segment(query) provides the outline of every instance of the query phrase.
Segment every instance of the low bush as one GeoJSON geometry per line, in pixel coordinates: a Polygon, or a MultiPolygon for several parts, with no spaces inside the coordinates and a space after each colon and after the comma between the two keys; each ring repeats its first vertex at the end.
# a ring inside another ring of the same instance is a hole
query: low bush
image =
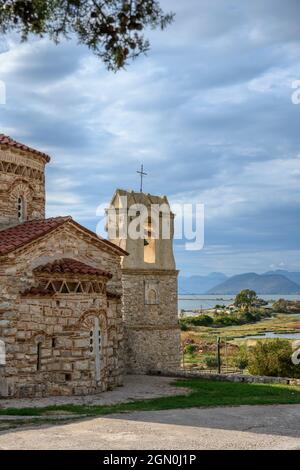
{"type": "Polygon", "coordinates": [[[250,309],[247,311],[228,313],[222,312],[216,313],[213,317],[205,314],[193,316],[183,317],[179,319],[179,323],[182,331],[186,331],[191,327],[199,326],[212,327],[212,326],[219,327],[241,325],[250,323],[254,323],[264,318],[270,317],[272,314],[264,309],[258,309],[250,309]]]}
{"type": "Polygon", "coordinates": [[[279,299],[274,303],[272,307],[275,313],[300,313],[300,301],[294,300],[295,301],[290,301],[283,299],[279,299]]]}
{"type": "Polygon", "coordinates": [[[180,319],[179,322],[180,329],[183,331],[187,331],[189,329],[188,324],[180,319]]]}
{"type": "Polygon", "coordinates": [[[275,340],[257,341],[257,343],[250,351],[248,356],[249,360],[248,370],[251,374],[256,375],[268,376],[289,377],[300,378],[300,366],[294,365],[291,358],[293,351],[290,342],[286,340],[276,339],[275,340]]]}
{"type": "Polygon", "coordinates": [[[283,300],[285,299],[280,299],[275,302],[274,302],[272,307],[274,311],[276,311],[278,313],[286,313],[287,311],[287,301],[283,300]]]}
{"type": "Polygon", "coordinates": [[[180,323],[181,330],[186,331],[189,327],[194,326],[210,326],[212,325],[214,321],[212,317],[208,315],[199,315],[197,316],[193,316],[182,318],[179,321],[179,325],[180,323]]]}
{"type": "Polygon", "coordinates": [[[218,366],[218,360],[216,356],[206,356],[205,358],[205,362],[206,366],[210,369],[216,369],[218,366]]]}
{"type": "Polygon", "coordinates": [[[196,344],[187,344],[184,349],[184,352],[187,354],[194,355],[197,350],[197,348],[196,344]]]}
{"type": "Polygon", "coordinates": [[[245,346],[241,346],[237,352],[233,357],[233,359],[232,361],[234,366],[238,368],[240,371],[244,370],[248,367],[249,361],[249,356],[247,348],[245,346]]]}

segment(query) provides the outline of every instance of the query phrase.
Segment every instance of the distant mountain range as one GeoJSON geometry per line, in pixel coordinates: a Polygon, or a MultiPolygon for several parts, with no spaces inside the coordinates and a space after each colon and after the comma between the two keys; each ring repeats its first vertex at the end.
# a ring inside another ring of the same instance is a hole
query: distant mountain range
{"type": "Polygon", "coordinates": [[[294,282],[300,285],[300,272],[291,272],[284,270],[277,270],[273,271],[269,271],[264,274],[279,274],[284,276],[294,282]]]}
{"type": "Polygon", "coordinates": [[[243,289],[251,289],[255,291],[259,294],[280,295],[287,295],[300,294],[300,272],[291,272],[283,270],[276,270],[262,274],[250,273],[246,273],[229,277],[222,273],[212,273],[206,276],[179,277],[179,294],[216,294],[233,295],[238,293],[243,289]]]}
{"type": "Polygon", "coordinates": [[[184,294],[204,294],[210,289],[229,278],[223,273],[213,272],[206,276],[197,275],[189,277],[183,277],[179,276],[179,293],[184,294]]]}
{"type": "Polygon", "coordinates": [[[236,294],[243,289],[252,289],[258,294],[300,294],[300,286],[286,277],[280,274],[268,274],[244,273],[246,274],[237,275],[232,277],[210,289],[207,293],[212,294],[236,294]]]}

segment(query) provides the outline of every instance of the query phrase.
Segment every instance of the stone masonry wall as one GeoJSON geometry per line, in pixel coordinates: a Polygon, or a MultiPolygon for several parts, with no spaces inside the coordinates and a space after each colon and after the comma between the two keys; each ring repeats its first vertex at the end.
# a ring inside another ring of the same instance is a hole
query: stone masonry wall
{"type": "Polygon", "coordinates": [[[181,355],[180,350],[180,332],[178,324],[177,299],[177,271],[145,272],[129,270],[124,270],[122,275],[123,291],[123,314],[125,329],[126,368],[129,373],[146,373],[152,370],[159,370],[163,368],[176,369],[180,366],[181,355]],[[157,286],[157,304],[147,304],[147,299],[145,295],[145,288],[148,284],[157,286]]]}
{"type": "Polygon", "coordinates": [[[45,164],[44,160],[38,156],[32,157],[14,152],[11,150],[6,150],[0,149],[0,230],[7,227],[18,223],[18,197],[22,196],[26,202],[26,214],[28,220],[44,218],[45,212],[45,180],[44,176],[45,164]]]}
{"type": "Polygon", "coordinates": [[[106,293],[90,293],[56,294],[50,297],[22,296],[22,292],[38,283],[32,271],[37,266],[64,257],[70,257],[113,273],[109,289],[117,293],[121,288],[120,257],[106,250],[101,250],[70,227],[64,226],[41,240],[0,260],[0,339],[4,339],[6,346],[6,366],[1,368],[0,385],[3,394],[11,396],[40,396],[58,394],[86,394],[105,390],[123,384],[123,325],[120,299],[116,296],[110,295],[108,299],[106,293]],[[96,384],[95,371],[95,351],[91,351],[91,334],[95,327],[95,318],[98,318],[101,333],[100,374],[101,378],[100,383],[96,384]]]}

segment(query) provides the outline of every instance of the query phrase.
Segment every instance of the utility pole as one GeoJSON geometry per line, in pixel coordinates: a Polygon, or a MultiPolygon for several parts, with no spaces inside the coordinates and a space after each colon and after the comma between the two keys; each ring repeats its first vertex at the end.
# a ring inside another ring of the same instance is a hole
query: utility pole
{"type": "Polygon", "coordinates": [[[219,375],[221,372],[221,340],[220,336],[218,336],[217,341],[217,354],[218,370],[219,375]]]}

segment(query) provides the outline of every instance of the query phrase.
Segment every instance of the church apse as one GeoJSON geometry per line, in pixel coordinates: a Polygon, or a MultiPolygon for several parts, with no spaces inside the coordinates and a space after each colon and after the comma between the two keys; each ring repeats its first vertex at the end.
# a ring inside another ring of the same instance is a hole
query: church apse
{"type": "Polygon", "coordinates": [[[7,136],[0,134],[0,230],[30,220],[44,218],[45,214],[45,165],[50,161],[50,157],[43,153],[15,141],[7,136]]]}

